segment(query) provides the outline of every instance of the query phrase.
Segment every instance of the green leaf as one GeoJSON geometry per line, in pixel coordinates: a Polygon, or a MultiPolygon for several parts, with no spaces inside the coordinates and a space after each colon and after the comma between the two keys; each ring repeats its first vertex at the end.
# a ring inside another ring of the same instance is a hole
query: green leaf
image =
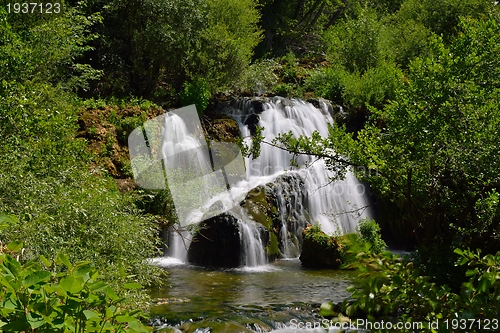
{"type": "Polygon", "coordinates": [[[31,312],[29,312],[26,314],[26,318],[28,322],[32,329],[36,329],[42,326],[46,323],[44,319],[40,316],[31,312]]]}
{"type": "Polygon", "coordinates": [[[66,277],[61,280],[59,284],[63,290],[69,293],[75,294],[79,292],[83,289],[84,283],[83,279],[79,277],[66,277]]]}
{"type": "Polygon", "coordinates": [[[52,273],[47,271],[38,271],[31,274],[30,274],[24,279],[23,284],[24,287],[28,287],[32,286],[41,282],[48,282],[50,277],[52,276],[52,273]]]}
{"type": "Polygon", "coordinates": [[[48,268],[50,268],[52,264],[45,256],[41,255],[39,257],[44,265],[48,268]]]}
{"type": "Polygon", "coordinates": [[[466,272],[466,276],[468,277],[476,275],[477,271],[476,273],[476,270],[467,270],[466,272]]]}
{"type": "Polygon", "coordinates": [[[335,315],[334,311],[333,310],[333,306],[332,302],[325,302],[327,303],[322,303],[320,309],[320,315],[324,317],[330,317],[335,315]]]}
{"type": "Polygon", "coordinates": [[[16,260],[9,255],[7,255],[4,264],[5,269],[9,275],[10,275],[17,279],[17,278],[20,274],[21,268],[21,264],[16,260]]]}
{"type": "Polygon", "coordinates": [[[96,282],[93,283],[89,284],[88,283],[88,287],[91,291],[95,291],[94,292],[103,290],[108,287],[108,284],[104,282],[100,281],[96,282]]]}
{"type": "Polygon", "coordinates": [[[73,266],[65,254],[61,253],[58,254],[58,259],[69,269],[71,270],[73,267],[73,266]]]}
{"type": "Polygon", "coordinates": [[[23,247],[23,242],[13,241],[14,242],[10,242],[7,246],[7,249],[12,252],[16,252],[20,251],[23,247]]]}
{"type": "Polygon", "coordinates": [[[0,231],[10,226],[18,223],[19,221],[16,216],[10,215],[0,215],[0,231]]]}
{"type": "Polygon", "coordinates": [[[143,325],[140,321],[136,320],[129,322],[129,324],[130,328],[137,332],[145,332],[143,333],[149,332],[149,331],[146,326],[143,325]]]}
{"type": "Polygon", "coordinates": [[[392,278],[393,282],[396,286],[403,286],[404,282],[405,281],[401,278],[402,277],[398,275],[394,275],[392,278]]]}
{"type": "Polygon", "coordinates": [[[478,290],[479,290],[484,293],[486,293],[489,289],[491,285],[491,283],[488,277],[487,276],[483,276],[480,280],[478,284],[478,290]]]}
{"type": "Polygon", "coordinates": [[[115,301],[119,299],[119,298],[115,291],[109,287],[107,287],[106,289],[105,287],[105,292],[107,297],[108,297],[113,301],[115,301]]]}
{"type": "Polygon", "coordinates": [[[131,316],[128,316],[124,315],[122,316],[118,316],[116,317],[116,321],[119,323],[127,323],[132,322],[137,320],[137,319],[131,316]]]}
{"type": "Polygon", "coordinates": [[[87,320],[98,319],[100,319],[100,317],[96,312],[89,310],[84,310],[83,312],[87,320]]]}
{"type": "Polygon", "coordinates": [[[124,288],[127,289],[141,289],[143,286],[141,284],[137,283],[126,283],[125,285],[124,283],[124,288]]]}

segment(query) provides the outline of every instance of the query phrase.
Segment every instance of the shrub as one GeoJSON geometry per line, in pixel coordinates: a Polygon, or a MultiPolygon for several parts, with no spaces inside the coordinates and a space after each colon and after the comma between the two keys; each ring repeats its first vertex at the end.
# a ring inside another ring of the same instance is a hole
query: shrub
{"type": "Polygon", "coordinates": [[[302,265],[309,267],[322,267],[320,268],[328,267],[337,268],[343,263],[345,251],[345,248],[341,238],[337,236],[330,236],[324,233],[319,226],[309,226],[303,230],[303,239],[302,250],[300,258],[302,265]]]}
{"type": "Polygon", "coordinates": [[[380,226],[373,220],[365,219],[360,221],[356,231],[361,235],[361,239],[371,244],[371,251],[376,254],[380,253],[385,250],[387,246],[385,242],[382,238],[380,232],[380,226]]]}
{"type": "Polygon", "coordinates": [[[204,79],[199,77],[190,82],[184,82],[183,89],[180,94],[181,102],[184,106],[195,104],[199,115],[201,115],[204,111],[208,105],[209,100],[211,96],[209,83],[204,79]]]}
{"type": "Polygon", "coordinates": [[[250,93],[261,94],[272,91],[273,87],[278,83],[278,77],[276,73],[278,71],[279,65],[277,62],[271,59],[265,59],[256,62],[246,68],[243,72],[239,81],[236,81],[234,89],[250,93]]]}
{"type": "MultiPolygon", "coordinates": [[[[23,262],[12,257],[22,247],[22,243],[12,242],[4,249],[0,249],[0,331],[5,332],[37,331],[60,332],[147,332],[151,330],[142,324],[141,320],[146,315],[139,310],[130,310],[124,307],[123,301],[109,285],[100,280],[98,272],[87,262],[79,262],[72,264],[65,255],[58,255],[56,261],[52,263],[44,257],[23,262]]],[[[123,288],[127,290],[141,288],[138,283],[124,283],[123,288]]],[[[0,216],[0,223],[12,217],[0,216]]]]}
{"type": "Polygon", "coordinates": [[[438,285],[414,267],[408,256],[403,259],[386,252],[382,255],[371,256],[369,262],[372,269],[368,270],[366,264],[363,273],[358,277],[359,286],[350,288],[354,301],[344,302],[343,309],[348,316],[365,316],[370,320],[396,320],[402,322],[422,322],[425,330],[430,330],[429,323],[439,322],[439,328],[433,327],[441,332],[463,328],[463,324],[467,322],[467,328],[472,332],[481,331],[479,320],[488,320],[493,329],[499,328],[497,319],[500,314],[500,285],[497,280],[500,275],[500,252],[483,256],[478,252],[458,249],[454,252],[460,256],[456,266],[466,266],[468,269],[465,275],[468,279],[457,293],[452,292],[448,285],[438,285]]]}

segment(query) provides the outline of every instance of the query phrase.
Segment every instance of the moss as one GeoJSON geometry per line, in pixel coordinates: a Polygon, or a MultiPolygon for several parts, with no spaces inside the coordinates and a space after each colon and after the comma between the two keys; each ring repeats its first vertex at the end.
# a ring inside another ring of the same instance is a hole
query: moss
{"type": "Polygon", "coordinates": [[[79,131],[78,136],[86,139],[88,143],[87,150],[93,157],[96,169],[104,170],[107,174],[119,179],[131,177],[130,168],[126,165],[129,158],[128,145],[128,136],[136,127],[140,126],[146,121],[164,113],[163,109],[153,104],[144,104],[143,106],[133,105],[108,105],[104,104],[97,107],[96,103],[91,103],[91,100],[86,102],[87,107],[81,110],[79,114],[79,131]]]}
{"type": "Polygon", "coordinates": [[[267,245],[266,249],[268,256],[279,256],[281,255],[281,251],[279,249],[279,244],[278,242],[277,237],[274,233],[270,233],[270,238],[268,246],[267,245]]]}
{"type": "Polygon", "coordinates": [[[253,220],[261,224],[269,231],[271,231],[272,223],[272,219],[269,214],[272,209],[271,205],[266,201],[266,197],[264,188],[259,186],[248,193],[248,194],[242,205],[246,210],[253,220]]]}
{"type": "Polygon", "coordinates": [[[342,241],[342,236],[330,236],[324,233],[319,226],[308,225],[303,232],[303,239],[302,252],[300,258],[303,266],[319,268],[338,268],[344,261],[346,249],[342,241]]]}

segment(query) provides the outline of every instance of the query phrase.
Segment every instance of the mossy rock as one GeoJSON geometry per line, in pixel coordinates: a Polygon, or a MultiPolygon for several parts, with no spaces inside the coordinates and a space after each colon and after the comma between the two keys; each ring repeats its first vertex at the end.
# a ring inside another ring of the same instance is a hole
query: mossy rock
{"type": "Polygon", "coordinates": [[[342,236],[330,236],[326,234],[317,226],[308,225],[303,231],[303,238],[302,251],[300,257],[301,262],[303,266],[314,268],[338,268],[344,261],[345,253],[346,249],[342,242],[342,236]]]}
{"type": "Polygon", "coordinates": [[[238,267],[240,264],[240,258],[241,248],[238,221],[234,216],[229,213],[225,213],[211,218],[203,222],[200,229],[193,238],[188,251],[188,261],[191,263],[207,267],[207,266],[228,268],[238,267]]]}
{"type": "Polygon", "coordinates": [[[254,221],[263,225],[267,230],[271,230],[272,225],[273,221],[272,216],[276,215],[277,211],[276,207],[271,206],[268,202],[266,198],[266,192],[264,186],[258,186],[250,191],[241,205],[244,208],[254,221]]]}

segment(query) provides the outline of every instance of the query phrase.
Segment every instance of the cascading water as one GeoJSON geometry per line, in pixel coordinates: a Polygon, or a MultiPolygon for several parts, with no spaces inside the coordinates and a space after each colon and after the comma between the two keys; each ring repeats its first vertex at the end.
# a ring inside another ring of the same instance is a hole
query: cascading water
{"type": "MultiPolygon", "coordinates": [[[[261,155],[256,160],[246,159],[246,179],[233,185],[229,191],[210,198],[205,206],[209,207],[219,201],[225,206],[228,201],[240,202],[252,188],[274,182],[276,186],[274,190],[282,224],[279,233],[281,254],[286,257],[297,257],[299,253],[298,243],[293,241],[293,237],[301,238],[300,234],[307,222],[319,223],[324,231],[328,233],[339,232],[343,233],[353,231],[359,219],[369,217],[368,203],[364,192],[364,188],[352,174],[348,172],[344,181],[331,182],[323,160],[301,155],[297,161],[300,166],[309,165],[303,169],[290,165],[292,155],[286,151],[267,144],[261,144],[261,155]],[[289,214],[296,215],[293,225],[286,222],[289,214]],[[296,175],[290,184],[290,178],[283,175],[296,175]],[[280,184],[285,178],[288,184],[280,184]],[[354,215],[348,212],[359,212],[354,215]]],[[[264,128],[262,134],[265,142],[271,142],[278,134],[290,132],[297,136],[302,135],[309,136],[316,130],[323,136],[328,136],[328,124],[333,122],[326,103],[321,103],[319,108],[299,100],[290,100],[277,97],[260,103],[263,109],[256,112],[253,100],[244,99],[230,105],[225,105],[220,111],[233,117],[238,123],[243,137],[250,137],[256,125],[264,128]]],[[[266,264],[266,254],[259,227],[256,222],[242,210],[238,209],[234,215],[237,220],[241,244],[241,255],[240,264],[249,266],[266,264]]],[[[164,138],[164,152],[169,151],[173,154],[187,145],[196,152],[196,147],[203,147],[189,136],[178,134],[164,138]]],[[[174,237],[176,242],[171,243],[168,255],[185,260],[187,248],[185,243],[174,237]]],[[[166,122],[165,126],[176,126],[176,132],[182,132],[182,128],[175,117],[170,124],[166,122]]],[[[203,151],[195,154],[196,160],[203,164],[207,159],[203,157],[203,151]]]]}
{"type": "MultiPolygon", "coordinates": [[[[330,182],[330,173],[326,170],[324,160],[316,160],[312,157],[302,156],[297,160],[298,164],[303,166],[308,163],[309,167],[294,171],[305,177],[304,189],[308,194],[308,209],[313,222],[319,222],[325,232],[330,233],[339,231],[343,233],[354,231],[359,219],[369,216],[369,210],[363,208],[368,206],[364,187],[349,171],[344,181],[330,182]]],[[[261,134],[266,142],[271,142],[277,135],[292,131],[295,136],[303,135],[310,136],[314,131],[318,131],[324,137],[328,135],[328,124],[333,122],[326,103],[320,103],[320,107],[316,108],[312,104],[297,100],[289,100],[277,97],[263,104],[263,111],[259,115],[258,126],[265,128],[261,134]]],[[[295,170],[290,164],[292,155],[286,151],[266,144],[262,144],[260,157],[254,160],[247,159],[247,179],[258,179],[270,175],[278,176],[288,170],[295,170]]],[[[251,135],[251,128],[244,123],[254,114],[254,109],[250,100],[244,100],[236,107],[228,110],[239,122],[242,134],[245,138],[251,135]]]]}
{"type": "Polygon", "coordinates": [[[242,255],[240,263],[244,266],[256,266],[264,264],[266,261],[266,257],[265,252],[262,246],[262,240],[260,236],[259,230],[251,223],[246,223],[241,220],[238,223],[240,227],[240,237],[242,245],[242,255]]]}

